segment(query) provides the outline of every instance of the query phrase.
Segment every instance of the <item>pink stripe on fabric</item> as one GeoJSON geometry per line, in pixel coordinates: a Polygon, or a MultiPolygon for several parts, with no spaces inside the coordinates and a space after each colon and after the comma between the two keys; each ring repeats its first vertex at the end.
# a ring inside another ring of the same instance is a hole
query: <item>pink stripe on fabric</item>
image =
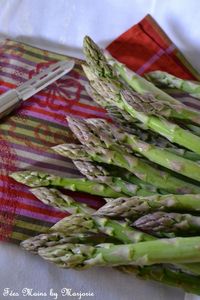
{"type": "MultiPolygon", "coordinates": [[[[57,208],[52,208],[51,206],[43,204],[42,202],[36,199],[34,200],[25,198],[24,196],[23,198],[17,199],[17,202],[20,203],[32,206],[33,207],[44,209],[48,212],[48,211],[50,212],[54,211],[61,212],[61,210],[57,208]]],[[[0,197],[4,197],[5,200],[10,200],[10,199],[4,196],[6,195],[2,192],[0,192],[0,197]]],[[[20,189],[15,189],[18,190],[20,189]]]]}
{"type": "Polygon", "coordinates": [[[38,119],[44,120],[44,116],[45,116],[45,120],[51,122],[52,122],[59,125],[65,125],[66,127],[66,115],[65,118],[63,120],[54,118],[55,117],[51,116],[53,117],[45,115],[44,114],[31,111],[28,110],[28,108],[26,109],[22,109],[24,110],[17,111],[18,115],[23,116],[27,116],[34,117],[38,119]]]}
{"type": "MultiPolygon", "coordinates": [[[[28,217],[39,220],[44,221],[46,221],[50,223],[54,223],[58,222],[61,218],[62,217],[56,217],[45,215],[41,213],[36,213],[25,209],[17,208],[16,209],[16,215],[19,215],[28,217]]],[[[3,211],[7,212],[12,211],[12,208],[9,206],[3,205],[5,206],[1,206],[1,211],[3,211]]],[[[67,216],[67,213],[66,214],[67,216]]]]}
{"type": "Polygon", "coordinates": [[[3,61],[1,62],[0,60],[0,67],[11,69],[22,73],[28,74],[30,71],[30,70],[25,68],[18,65],[13,64],[4,62],[3,61]]]}
{"type": "Polygon", "coordinates": [[[156,53],[145,63],[135,72],[140,75],[154,63],[159,59],[160,59],[161,56],[166,53],[169,54],[176,48],[175,45],[171,44],[165,51],[162,49],[161,49],[156,53]]]}
{"type": "MultiPolygon", "coordinates": [[[[52,98],[50,103],[48,104],[42,104],[42,101],[46,101],[44,100],[48,99],[48,96],[46,97],[42,95],[36,94],[38,95],[34,95],[30,100],[23,103],[23,105],[22,109],[27,108],[30,106],[33,106],[34,103],[34,107],[45,108],[46,111],[54,113],[55,111],[54,104],[60,108],[56,110],[56,113],[58,113],[64,117],[66,117],[66,113],[68,110],[68,106],[71,113],[71,110],[78,111],[100,117],[104,117],[105,116],[105,112],[96,111],[95,106],[89,105],[87,105],[91,107],[92,108],[80,106],[75,104],[77,102],[75,101],[66,99],[66,102],[64,102],[58,99],[54,98],[52,98]],[[41,102],[34,101],[34,99],[37,99],[41,101],[41,102]],[[52,109],[51,106],[51,102],[52,104],[52,109]]],[[[72,96],[73,95],[75,94],[71,92],[72,96]]]]}

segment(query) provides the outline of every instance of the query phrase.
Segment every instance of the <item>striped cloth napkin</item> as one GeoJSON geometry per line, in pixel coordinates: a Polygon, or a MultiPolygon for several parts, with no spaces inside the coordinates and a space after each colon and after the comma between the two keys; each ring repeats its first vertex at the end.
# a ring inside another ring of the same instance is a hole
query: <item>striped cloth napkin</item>
{"type": "MultiPolygon", "coordinates": [[[[34,169],[56,174],[61,176],[76,177],[81,176],[69,159],[61,157],[53,152],[49,147],[66,142],[75,142],[75,138],[69,130],[66,120],[67,114],[82,118],[105,117],[105,110],[97,106],[88,96],[84,87],[86,79],[81,68],[82,61],[75,59],[77,65],[71,72],[29,99],[17,110],[0,122],[0,240],[9,241],[13,243],[18,243],[22,240],[45,231],[67,214],[43,204],[32,195],[27,187],[14,181],[8,176],[10,172],[28,169],[34,169]]],[[[198,80],[200,76],[192,67],[149,14],[143,20],[123,34],[109,45],[107,49],[113,56],[141,75],[145,72],[153,71],[158,69],[170,72],[177,76],[188,79],[198,80]]],[[[44,68],[57,61],[70,58],[10,40],[5,40],[0,45],[0,94],[16,87],[33,76],[44,68]]],[[[99,197],[77,192],[67,192],[78,201],[88,203],[91,207],[98,208],[103,204],[103,200],[99,197]]],[[[197,100],[177,91],[171,91],[178,97],[187,104],[200,108],[200,102],[197,100]]]]}

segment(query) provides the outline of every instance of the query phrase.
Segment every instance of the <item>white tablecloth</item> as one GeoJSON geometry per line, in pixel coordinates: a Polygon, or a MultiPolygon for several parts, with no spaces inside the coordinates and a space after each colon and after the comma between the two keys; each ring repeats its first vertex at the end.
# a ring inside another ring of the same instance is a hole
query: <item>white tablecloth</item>
{"type": "MultiPolygon", "coordinates": [[[[200,48],[200,32],[199,28],[200,10],[200,0],[164,0],[160,1],[152,0],[34,0],[0,0],[0,38],[8,37],[57,52],[82,57],[81,47],[84,35],[89,35],[93,38],[103,47],[142,18],[148,13],[152,15],[195,67],[200,71],[200,62],[199,58],[200,48]]],[[[199,298],[189,295],[185,295],[180,290],[169,288],[159,284],[141,281],[111,269],[94,269],[82,272],[59,269],[35,256],[24,252],[16,246],[0,243],[0,299],[51,299],[56,298],[48,295],[51,288],[60,295],[56,299],[79,299],[77,297],[61,296],[61,288],[67,288],[75,292],[89,292],[95,295],[81,298],[83,299],[99,300],[103,299],[128,300],[180,300],[187,299],[193,300],[199,298]],[[33,289],[31,293],[47,293],[47,296],[23,296],[22,292],[23,288],[33,289]],[[19,293],[19,296],[3,296],[4,288],[10,288],[10,292],[19,293]]]]}

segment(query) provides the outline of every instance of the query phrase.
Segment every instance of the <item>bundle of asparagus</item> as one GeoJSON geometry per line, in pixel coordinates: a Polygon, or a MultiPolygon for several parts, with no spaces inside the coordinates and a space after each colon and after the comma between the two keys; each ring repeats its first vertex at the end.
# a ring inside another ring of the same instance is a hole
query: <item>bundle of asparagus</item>
{"type": "MultiPolygon", "coordinates": [[[[152,280],[178,287],[195,294],[200,294],[199,282],[200,278],[200,173],[200,135],[200,112],[184,105],[154,85],[151,81],[166,84],[184,89],[188,88],[188,83],[184,83],[173,77],[166,78],[166,73],[150,73],[146,78],[142,78],[108,55],[103,53],[100,49],[88,36],[84,38],[84,50],[86,61],[83,68],[89,81],[87,91],[96,103],[107,109],[109,121],[101,119],[80,119],[67,117],[68,125],[81,144],[65,144],[54,146],[53,150],[63,156],[70,157],[82,175],[78,178],[64,178],[43,172],[29,170],[12,173],[10,177],[32,188],[29,190],[41,201],[71,214],[57,223],[45,233],[22,242],[22,247],[61,267],[67,268],[84,269],[95,265],[104,266],[111,266],[129,274],[134,274],[140,278],[152,280]],[[86,192],[104,197],[106,204],[97,210],[75,200],[64,193],[63,189],[86,192]]],[[[198,93],[198,83],[189,84],[191,94],[198,93]]]]}

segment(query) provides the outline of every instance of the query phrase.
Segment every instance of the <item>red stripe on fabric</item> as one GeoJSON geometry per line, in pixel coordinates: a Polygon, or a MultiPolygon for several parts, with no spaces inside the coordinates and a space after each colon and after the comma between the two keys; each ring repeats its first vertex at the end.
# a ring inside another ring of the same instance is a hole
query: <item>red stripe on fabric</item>
{"type": "MultiPolygon", "coordinates": [[[[13,226],[14,225],[15,213],[17,206],[17,201],[20,197],[20,194],[17,190],[15,196],[13,195],[12,190],[13,186],[11,178],[7,178],[7,181],[3,181],[3,185],[2,188],[4,193],[6,197],[1,199],[1,206],[9,204],[9,206],[12,208],[8,211],[2,211],[1,214],[0,233],[0,240],[8,240],[12,232],[13,226]],[[3,224],[8,224],[5,228],[3,224]]],[[[2,173],[5,174],[16,171],[16,168],[17,156],[14,150],[9,145],[2,135],[0,135],[0,155],[1,159],[0,164],[0,177],[2,173]]]]}
{"type": "Polygon", "coordinates": [[[16,88],[17,86],[17,85],[4,81],[0,80],[0,85],[2,85],[6,87],[12,88],[16,88]]]}
{"type": "MultiPolygon", "coordinates": [[[[7,176],[1,175],[0,176],[0,180],[1,180],[10,184],[12,181],[13,185],[13,189],[12,189],[14,196],[15,194],[15,193],[20,191],[20,195],[23,195],[25,198],[33,200],[38,202],[39,200],[31,193],[25,190],[30,188],[22,184],[17,182],[13,179],[7,176]]],[[[73,197],[82,199],[83,203],[84,201],[86,204],[88,199],[89,203],[91,202],[95,207],[95,203],[93,202],[97,201],[99,207],[100,204],[98,203],[104,203],[103,197],[90,194],[83,192],[70,191],[70,190],[59,188],[62,192],[63,193],[69,195],[73,197]]],[[[1,185],[0,187],[0,191],[3,191],[1,185]]],[[[19,202],[21,201],[19,200],[18,200],[19,202]]]]}
{"type": "MultiPolygon", "coordinates": [[[[18,208],[21,209],[25,209],[29,211],[41,213],[40,214],[51,216],[54,217],[63,217],[67,214],[62,212],[49,210],[48,208],[37,207],[27,204],[29,203],[25,204],[20,202],[20,199],[16,199],[16,203],[18,208]]],[[[39,201],[33,194],[24,191],[20,191],[20,194],[22,198],[24,198],[32,200],[39,201]]],[[[19,191],[18,189],[12,189],[12,195],[15,196],[19,191]]],[[[11,207],[12,205],[12,203],[6,201],[5,204],[7,206],[11,207]]],[[[3,187],[0,187],[0,191],[3,192],[5,192],[4,191],[3,187]]],[[[4,206],[1,202],[1,206],[3,207],[4,206]]],[[[8,218],[11,220],[12,220],[12,218],[8,218]]],[[[1,212],[1,208],[0,210],[1,212]]],[[[14,200],[14,197],[13,198],[14,200]]]]}
{"type": "Polygon", "coordinates": [[[47,209],[43,209],[33,206],[26,204],[19,203],[21,204],[17,207],[20,209],[25,209],[25,210],[46,215],[54,217],[64,218],[66,215],[66,213],[55,211],[54,212],[50,211],[47,209]]]}
{"type": "MultiPolygon", "coordinates": [[[[67,114],[66,115],[62,115],[58,113],[47,111],[44,109],[39,108],[35,107],[29,107],[27,108],[22,108],[16,112],[20,113],[18,114],[23,114],[24,111],[30,111],[34,112],[39,113],[45,117],[45,115],[49,116],[54,118],[65,122],[67,114]]],[[[63,109],[63,111],[69,114],[70,114],[85,118],[89,118],[93,117],[94,119],[94,114],[87,113],[79,111],[77,111],[72,108],[67,108],[63,109]]]]}

